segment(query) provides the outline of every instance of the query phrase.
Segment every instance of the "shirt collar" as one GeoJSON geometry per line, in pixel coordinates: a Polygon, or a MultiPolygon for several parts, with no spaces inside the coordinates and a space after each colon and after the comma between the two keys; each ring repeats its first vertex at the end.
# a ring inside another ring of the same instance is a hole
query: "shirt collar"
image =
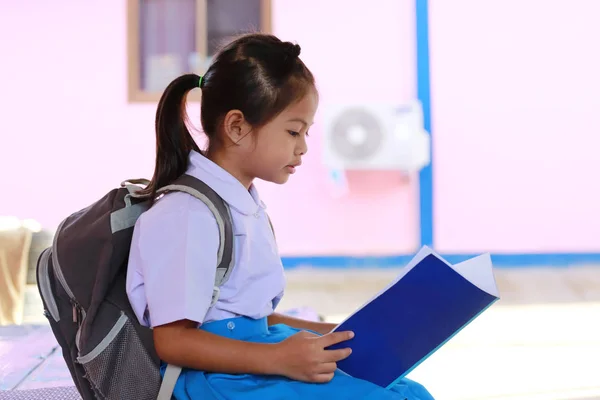
{"type": "Polygon", "coordinates": [[[241,213],[245,215],[249,215],[257,213],[262,208],[266,208],[266,205],[261,201],[257,189],[253,183],[248,191],[237,179],[224,169],[196,151],[192,150],[189,155],[189,165],[186,173],[201,180],[209,186],[227,203],[241,213]]]}

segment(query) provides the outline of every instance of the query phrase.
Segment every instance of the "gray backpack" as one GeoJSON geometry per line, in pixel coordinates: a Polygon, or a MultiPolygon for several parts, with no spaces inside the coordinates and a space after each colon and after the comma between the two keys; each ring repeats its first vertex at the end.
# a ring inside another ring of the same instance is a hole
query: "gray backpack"
{"type": "MultiPolygon", "coordinates": [[[[53,244],[40,255],[37,265],[38,288],[44,304],[44,313],[63,352],[63,356],[79,392],[84,400],[123,400],[170,399],[180,368],[169,365],[162,381],[159,371],[160,362],[155,350],[151,330],[139,324],[126,295],[126,273],[133,228],[139,216],[149,208],[149,199],[136,193],[147,180],[130,180],[122,183],[120,188],[113,189],[94,204],[67,217],[59,226],[54,236],[53,244]]],[[[174,182],[158,191],[161,196],[171,191],[185,192],[204,202],[214,214],[219,228],[220,236],[217,271],[213,295],[213,304],[217,301],[220,287],[228,278],[234,265],[233,250],[233,233],[230,211],[225,202],[205,183],[189,175],[183,175],[174,182]]]]}

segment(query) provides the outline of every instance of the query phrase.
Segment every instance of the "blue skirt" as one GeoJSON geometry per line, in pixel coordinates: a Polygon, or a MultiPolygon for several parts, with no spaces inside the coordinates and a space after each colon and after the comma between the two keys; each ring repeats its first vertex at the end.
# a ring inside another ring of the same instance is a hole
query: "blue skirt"
{"type": "MultiPolygon", "coordinates": [[[[396,385],[389,389],[350,376],[338,370],[331,381],[327,383],[308,383],[291,380],[285,377],[242,374],[237,375],[206,372],[184,368],[175,386],[174,397],[178,400],[221,400],[230,399],[239,400],[320,399],[346,399],[367,400],[371,399],[384,400],[435,400],[422,385],[408,379],[403,379],[396,385]]],[[[255,320],[243,316],[204,324],[200,329],[216,334],[234,339],[260,343],[277,343],[300,331],[282,324],[268,326],[266,318],[255,320]]],[[[163,375],[166,368],[163,364],[161,371],[163,375]]]]}

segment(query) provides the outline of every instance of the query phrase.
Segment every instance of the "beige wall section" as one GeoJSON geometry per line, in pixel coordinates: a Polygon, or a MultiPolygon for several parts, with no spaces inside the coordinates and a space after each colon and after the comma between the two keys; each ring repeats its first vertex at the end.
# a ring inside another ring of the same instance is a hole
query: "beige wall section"
{"type": "Polygon", "coordinates": [[[0,230],[0,325],[20,324],[23,320],[24,312],[25,290],[27,275],[29,249],[31,244],[32,232],[28,229],[24,227],[18,227],[20,228],[0,230]]]}

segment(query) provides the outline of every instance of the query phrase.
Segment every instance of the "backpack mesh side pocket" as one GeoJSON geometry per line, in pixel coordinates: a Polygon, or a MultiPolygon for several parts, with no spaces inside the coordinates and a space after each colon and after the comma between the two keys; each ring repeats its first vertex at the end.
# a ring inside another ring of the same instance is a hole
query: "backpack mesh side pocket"
{"type": "Polygon", "coordinates": [[[78,361],[84,368],[86,372],[86,377],[90,383],[98,399],[107,400],[117,400],[128,399],[135,400],[156,399],[160,386],[161,380],[158,368],[146,351],[135,329],[126,314],[122,313],[120,317],[107,335],[94,349],[84,356],[78,357],[78,361]]]}

